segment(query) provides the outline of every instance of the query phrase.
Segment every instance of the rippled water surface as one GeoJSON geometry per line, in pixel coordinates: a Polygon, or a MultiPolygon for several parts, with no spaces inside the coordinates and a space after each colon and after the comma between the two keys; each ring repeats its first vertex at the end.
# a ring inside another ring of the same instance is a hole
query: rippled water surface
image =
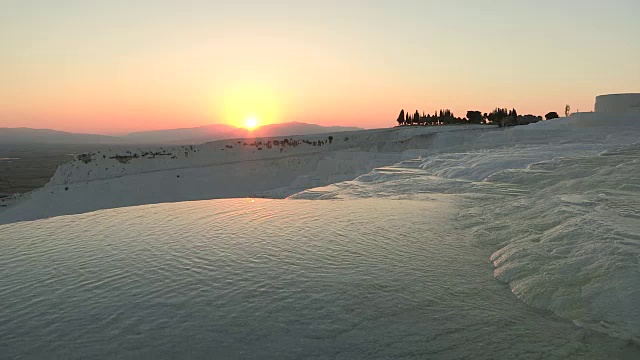
{"type": "Polygon", "coordinates": [[[639,353],[634,344],[583,329],[551,312],[530,307],[513,295],[508,286],[494,279],[488,251],[478,246],[458,224],[458,200],[449,195],[434,195],[427,201],[376,199],[318,201],[296,200],[220,200],[156,205],[109,210],[0,227],[0,357],[7,358],[336,358],[554,358],[599,359],[609,356],[635,358],[639,353]]]}

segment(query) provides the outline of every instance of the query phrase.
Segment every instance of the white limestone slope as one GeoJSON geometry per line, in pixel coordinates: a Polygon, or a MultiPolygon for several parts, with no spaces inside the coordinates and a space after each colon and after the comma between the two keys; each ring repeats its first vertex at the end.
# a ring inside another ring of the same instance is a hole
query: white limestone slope
{"type": "Polygon", "coordinates": [[[133,149],[129,151],[104,151],[82,155],[70,162],[59,167],[49,183],[44,187],[26,195],[24,199],[0,212],[0,224],[94,211],[101,209],[166,202],[238,197],[269,197],[282,198],[305,189],[353,179],[378,167],[393,164],[404,159],[417,157],[429,149],[440,151],[457,146],[486,132],[495,130],[493,126],[468,125],[462,126],[420,127],[368,130],[315,135],[281,137],[265,139],[241,139],[217,141],[195,146],[186,146],[133,149]]]}

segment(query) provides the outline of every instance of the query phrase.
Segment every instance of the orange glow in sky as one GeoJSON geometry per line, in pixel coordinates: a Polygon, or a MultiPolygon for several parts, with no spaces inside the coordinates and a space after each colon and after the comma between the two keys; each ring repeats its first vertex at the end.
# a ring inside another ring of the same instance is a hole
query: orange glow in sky
{"type": "Polygon", "coordinates": [[[370,128],[393,126],[401,108],[428,112],[447,107],[460,117],[468,110],[490,111],[496,107],[516,108],[519,113],[543,115],[550,111],[563,112],[565,104],[582,111],[592,110],[596,94],[640,91],[640,42],[636,41],[640,30],[640,1],[622,0],[610,3],[592,0],[568,2],[386,0],[366,2],[356,0],[332,1],[190,1],[114,0],[106,2],[74,1],[62,6],[53,1],[10,1],[1,14],[2,28],[0,35],[0,127],[30,127],[94,133],[117,134],[136,131],[224,124],[250,128],[247,120],[253,117],[262,125],[291,121],[370,128]]]}

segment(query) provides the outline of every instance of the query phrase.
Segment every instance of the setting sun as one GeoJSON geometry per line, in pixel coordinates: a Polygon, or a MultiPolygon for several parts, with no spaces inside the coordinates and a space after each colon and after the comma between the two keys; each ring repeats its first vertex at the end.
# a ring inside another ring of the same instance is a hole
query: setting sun
{"type": "Polygon", "coordinates": [[[244,124],[244,127],[248,129],[253,129],[257,127],[258,126],[258,122],[256,118],[252,117],[248,119],[247,119],[244,124]]]}
{"type": "Polygon", "coordinates": [[[282,100],[282,96],[278,95],[276,91],[266,84],[258,83],[244,83],[240,82],[226,90],[222,96],[217,100],[210,101],[212,109],[211,117],[222,120],[226,124],[247,129],[254,129],[266,125],[280,122],[284,115],[281,110],[286,107],[282,100]]]}

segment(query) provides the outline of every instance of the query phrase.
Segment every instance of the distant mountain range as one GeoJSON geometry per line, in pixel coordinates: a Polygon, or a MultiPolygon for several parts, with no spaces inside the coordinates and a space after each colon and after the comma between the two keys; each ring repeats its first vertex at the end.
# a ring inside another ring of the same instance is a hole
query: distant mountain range
{"type": "Polygon", "coordinates": [[[266,125],[251,131],[246,129],[223,124],[218,124],[189,128],[136,132],[121,136],[112,136],[74,133],[45,129],[19,128],[0,128],[0,144],[18,144],[22,143],[31,144],[159,144],[195,144],[224,139],[259,137],[267,137],[316,134],[336,132],[362,130],[361,128],[336,126],[326,127],[314,124],[292,122],[266,125]]]}
{"type": "Polygon", "coordinates": [[[124,143],[121,138],[103,135],[87,134],[80,134],[48,129],[16,128],[0,128],[0,144],[18,144],[22,143],[33,144],[109,144],[124,143]]]}

